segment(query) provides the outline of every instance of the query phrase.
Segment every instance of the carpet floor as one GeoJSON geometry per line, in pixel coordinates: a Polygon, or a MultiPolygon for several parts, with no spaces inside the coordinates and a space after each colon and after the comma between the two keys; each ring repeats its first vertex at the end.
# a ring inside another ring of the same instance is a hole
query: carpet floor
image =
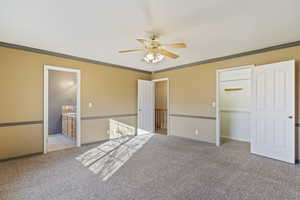
{"type": "Polygon", "coordinates": [[[7,200],[90,200],[94,199],[105,200],[194,200],[241,200],[245,199],[254,200],[293,200],[300,199],[299,193],[300,189],[300,167],[250,154],[249,144],[235,141],[227,141],[220,147],[191,140],[171,136],[155,135],[143,140],[136,140],[128,139],[105,145],[101,143],[55,152],[2,162],[0,162],[0,200],[7,200]],[[98,174],[102,170],[114,169],[101,178],[102,174],[98,174]],[[138,145],[136,141],[143,141],[143,145],[138,145]],[[120,156],[126,152],[125,158],[120,156]],[[122,151],[113,152],[121,148],[122,151]],[[106,163],[108,167],[103,167],[106,163]]]}

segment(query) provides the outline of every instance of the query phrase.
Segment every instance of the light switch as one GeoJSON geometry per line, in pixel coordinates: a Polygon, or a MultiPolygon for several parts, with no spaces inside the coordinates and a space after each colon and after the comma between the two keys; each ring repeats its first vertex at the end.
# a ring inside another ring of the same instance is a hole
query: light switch
{"type": "Polygon", "coordinates": [[[93,105],[93,103],[91,102],[88,103],[89,108],[91,108],[93,105]]]}
{"type": "Polygon", "coordinates": [[[212,102],[212,107],[215,108],[216,107],[216,103],[214,102],[212,102]]]}

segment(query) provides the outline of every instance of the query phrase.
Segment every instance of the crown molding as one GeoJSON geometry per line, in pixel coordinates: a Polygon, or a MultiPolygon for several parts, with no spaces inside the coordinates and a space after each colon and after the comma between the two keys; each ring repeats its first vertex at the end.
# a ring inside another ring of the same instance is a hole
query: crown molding
{"type": "Polygon", "coordinates": [[[188,67],[192,67],[198,65],[206,64],[210,63],[217,62],[240,57],[252,55],[267,52],[277,50],[291,47],[298,46],[300,45],[300,41],[294,41],[296,42],[287,43],[269,47],[264,48],[240,53],[227,56],[214,58],[200,61],[195,62],[178,66],[168,68],[160,70],[154,71],[153,73],[165,72],[167,71],[185,68],[188,67]]]}
{"type": "Polygon", "coordinates": [[[0,46],[10,48],[26,51],[36,53],[64,58],[95,64],[102,65],[119,68],[124,69],[150,74],[158,73],[173,70],[180,69],[188,67],[192,67],[198,65],[206,64],[210,63],[217,62],[240,57],[252,55],[271,51],[287,48],[296,46],[300,46],[300,41],[296,41],[294,42],[277,45],[260,49],[249,51],[244,52],[221,57],[214,58],[195,62],[187,64],[177,66],[164,69],[155,71],[148,71],[131,68],[124,66],[108,63],[90,59],[81,57],[74,56],[46,50],[19,45],[0,41],[0,46]]]}
{"type": "Polygon", "coordinates": [[[8,48],[11,48],[25,51],[42,54],[59,57],[62,58],[70,59],[78,61],[84,62],[101,65],[105,65],[106,66],[120,68],[134,71],[150,74],[153,72],[148,71],[131,68],[124,66],[114,64],[103,62],[96,60],[80,57],[60,53],[46,50],[20,45],[9,43],[5,43],[7,42],[0,41],[0,46],[8,48]]]}

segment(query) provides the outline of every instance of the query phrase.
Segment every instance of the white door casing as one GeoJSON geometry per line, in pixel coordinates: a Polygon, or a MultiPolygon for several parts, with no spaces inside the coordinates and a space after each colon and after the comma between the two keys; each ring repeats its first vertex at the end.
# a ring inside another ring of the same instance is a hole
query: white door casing
{"type": "Polygon", "coordinates": [[[80,70],[68,68],[53,66],[48,65],[44,65],[44,131],[43,129],[44,135],[44,140],[43,144],[44,148],[44,154],[48,153],[48,108],[49,110],[48,104],[49,80],[49,70],[61,71],[68,72],[76,73],[76,146],[79,147],[81,146],[81,115],[80,104],[81,106],[80,99],[80,91],[81,79],[80,81],[81,75],[80,70]]]}
{"type": "Polygon", "coordinates": [[[251,127],[251,153],[252,153],[279,160],[291,163],[295,163],[295,62],[294,60],[288,61],[255,67],[253,71],[252,92],[251,127]]]}
{"type": "Polygon", "coordinates": [[[138,81],[138,134],[145,133],[149,133],[154,132],[154,128],[155,116],[154,111],[155,113],[155,90],[154,83],[153,81],[139,80],[138,81]]]}
{"type": "Polygon", "coordinates": [[[249,119],[251,110],[250,108],[252,72],[254,65],[249,65],[245,66],[222,69],[216,71],[216,146],[221,146],[221,137],[228,137],[232,139],[244,141],[249,141],[250,135],[249,127],[250,125],[249,119]],[[225,91],[226,88],[239,88],[240,90],[229,92],[225,91]],[[226,132],[231,134],[226,134],[226,132]]]}

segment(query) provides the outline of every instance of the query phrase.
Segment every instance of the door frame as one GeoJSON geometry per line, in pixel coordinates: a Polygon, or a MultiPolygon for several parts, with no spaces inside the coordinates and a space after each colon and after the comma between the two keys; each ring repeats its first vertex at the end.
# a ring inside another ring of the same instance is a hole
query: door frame
{"type": "Polygon", "coordinates": [[[44,142],[43,140],[44,151],[45,155],[48,151],[48,128],[49,124],[48,117],[49,104],[48,100],[49,84],[49,70],[56,71],[71,72],[76,73],[76,124],[76,146],[79,147],[81,146],[81,124],[80,103],[80,85],[81,87],[80,80],[81,74],[80,70],[62,67],[52,66],[48,65],[44,65],[44,131],[43,129],[44,135],[44,142]]]}
{"type": "MultiPolygon", "coordinates": [[[[170,135],[171,131],[170,133],[170,126],[171,128],[170,123],[170,99],[169,84],[169,78],[161,78],[157,79],[155,79],[151,80],[155,83],[153,84],[157,83],[155,82],[167,81],[167,95],[166,93],[167,97],[167,135],[170,135]]],[[[154,132],[155,130],[155,122],[154,124],[154,132]]],[[[155,121],[155,114],[154,116],[154,123],[155,121]]],[[[154,107],[154,112],[155,110],[155,105],[154,107]]],[[[155,89],[155,85],[154,84],[154,87],[155,89]]],[[[155,93],[153,94],[155,95],[155,93]]],[[[155,98],[155,96],[153,97],[155,98]]]]}
{"type": "MultiPolygon", "coordinates": [[[[249,65],[237,67],[233,67],[229,68],[216,70],[216,146],[220,147],[219,146],[221,145],[221,130],[220,126],[221,126],[220,108],[220,94],[219,90],[220,86],[220,73],[228,71],[240,70],[243,69],[251,69],[251,84],[252,82],[253,68],[255,67],[254,63],[253,65],[249,65]]],[[[251,113],[251,110],[250,111],[251,113]]],[[[251,135],[250,136],[251,138],[251,135]]]]}

